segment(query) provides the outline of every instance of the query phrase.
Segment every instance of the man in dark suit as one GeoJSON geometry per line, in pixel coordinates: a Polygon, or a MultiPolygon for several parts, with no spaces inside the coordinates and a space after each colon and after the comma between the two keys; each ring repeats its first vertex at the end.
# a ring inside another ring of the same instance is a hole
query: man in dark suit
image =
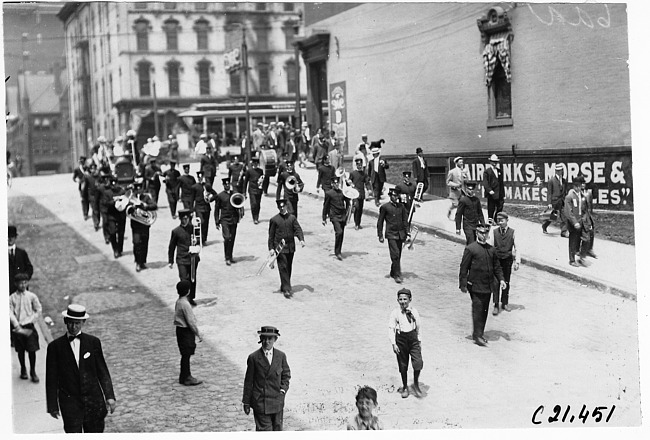
{"type": "Polygon", "coordinates": [[[233,193],[230,182],[230,178],[223,178],[222,182],[224,189],[215,199],[214,219],[217,230],[221,229],[224,242],[224,254],[226,265],[230,266],[234,261],[233,256],[233,252],[237,231],[237,227],[239,222],[243,216],[243,207],[239,208],[232,205],[231,200],[233,193]]]}
{"type": "Polygon", "coordinates": [[[385,204],[380,207],[377,225],[377,232],[380,243],[384,243],[384,221],[386,225],[385,237],[388,241],[388,245],[391,262],[391,267],[390,276],[399,284],[403,282],[401,271],[401,255],[404,242],[407,238],[408,234],[408,213],[404,205],[399,202],[400,193],[398,189],[392,188],[389,191],[390,202],[385,204]]]}
{"type": "Polygon", "coordinates": [[[209,144],[206,148],[206,154],[201,157],[200,164],[200,168],[204,175],[205,180],[212,186],[216,175],[217,167],[217,163],[216,159],[213,154],[213,149],[209,144]]]}
{"type": "Polygon", "coordinates": [[[563,209],[568,231],[569,245],[569,264],[573,266],[586,265],[585,260],[588,250],[590,250],[589,245],[581,246],[584,233],[586,241],[589,241],[589,233],[593,228],[593,223],[590,212],[588,199],[582,191],[582,187],[585,182],[583,175],[578,175],[573,179],[572,186],[565,198],[563,209]],[[575,257],[579,257],[577,263],[575,257]]]}
{"type": "Polygon", "coordinates": [[[200,258],[199,254],[201,249],[200,242],[200,237],[194,237],[194,228],[192,220],[192,212],[188,209],[182,209],[177,212],[180,220],[180,225],[172,230],[168,250],[168,263],[170,270],[176,261],[180,281],[187,280],[191,283],[190,293],[188,297],[189,303],[194,306],[197,303],[194,301],[196,292],[196,275],[200,258]],[[194,279],[192,279],[192,264],[194,267],[194,279]]]}
{"type": "Polygon", "coordinates": [[[368,162],[368,173],[373,188],[376,206],[380,206],[380,199],[383,192],[383,187],[386,180],[386,172],[385,170],[389,168],[389,164],[384,160],[380,158],[380,148],[382,140],[370,143],[372,147],[371,151],[373,155],[373,159],[368,162]]]}
{"type": "MultiPolygon", "coordinates": [[[[561,232],[562,236],[568,236],[566,221],[563,210],[564,204],[564,200],[568,192],[568,185],[566,180],[563,175],[564,172],[561,164],[555,164],[555,175],[550,178],[547,183],[547,193],[548,209],[552,209],[554,213],[558,216],[561,224],[561,232]]],[[[543,233],[548,234],[547,227],[553,222],[549,219],[542,224],[543,233]]]]}
{"type": "Polygon", "coordinates": [[[16,246],[16,240],[18,235],[16,226],[10,225],[8,227],[9,269],[9,289],[8,294],[10,295],[17,290],[17,284],[15,278],[18,273],[24,273],[28,275],[28,279],[31,279],[33,272],[33,267],[28,256],[27,252],[23,249],[16,246]]]}
{"type": "Polygon", "coordinates": [[[332,187],[329,191],[325,192],[322,214],[322,223],[325,227],[328,216],[333,226],[335,234],[334,254],[339,261],[343,260],[342,253],[342,245],[344,237],[344,232],[346,224],[348,220],[347,213],[351,203],[350,199],[345,196],[339,186],[339,178],[333,177],[331,183],[332,187]]]}
{"type": "Polygon", "coordinates": [[[483,179],[484,195],[487,199],[488,211],[488,221],[492,224],[496,224],[496,220],[495,215],[503,210],[505,194],[504,187],[503,174],[499,167],[500,160],[496,154],[492,154],[489,159],[489,164],[483,174],[483,179]]]}
{"type": "Polygon", "coordinates": [[[117,407],[111,379],[104,357],[100,340],[96,337],[80,332],[83,325],[88,317],[85,307],[72,303],[62,314],[67,328],[67,333],[48,344],[46,363],[46,388],[47,412],[56,419],[62,415],[65,433],[100,433],[104,431],[104,419],[110,409],[111,415],[117,407]]]}
{"type": "Polygon", "coordinates": [[[82,155],[79,159],[79,163],[78,167],[74,169],[73,174],[73,181],[78,182],[78,189],[80,194],[82,207],[82,213],[85,221],[88,219],[89,209],[89,199],[88,195],[86,177],[85,179],[86,171],[85,163],[86,161],[86,157],[82,155]]]}
{"type": "Polygon", "coordinates": [[[297,219],[298,215],[298,206],[299,194],[304,188],[304,183],[299,174],[295,171],[293,162],[287,160],[286,165],[286,170],[278,176],[277,181],[276,199],[280,199],[283,194],[290,204],[288,205],[289,213],[293,214],[297,219]],[[296,184],[295,188],[292,190],[287,190],[285,183],[291,177],[295,178],[296,184]]]}
{"type": "Polygon", "coordinates": [[[201,171],[197,172],[197,182],[192,186],[193,198],[192,206],[196,216],[201,219],[202,243],[204,245],[206,244],[208,235],[211,209],[211,202],[215,200],[218,194],[214,190],[201,171]]]}
{"type": "Polygon", "coordinates": [[[460,266],[459,279],[459,288],[464,293],[469,292],[472,301],[473,339],[476,344],[483,347],[487,346],[488,341],[484,337],[484,330],[488,314],[494,279],[498,279],[501,289],[506,289],[506,284],[501,266],[495,248],[485,241],[489,230],[485,225],[479,224],[476,228],[476,235],[477,241],[468,244],[465,248],[460,266]]]}
{"type": "Polygon", "coordinates": [[[299,239],[302,247],[305,246],[303,231],[296,217],[289,212],[289,202],[285,199],[279,199],[276,201],[280,213],[270,219],[269,224],[269,228],[268,249],[271,256],[275,256],[280,243],[283,239],[285,243],[277,257],[277,265],[281,282],[280,290],[287,299],[291,298],[292,294],[291,281],[292,266],[295,250],[295,236],[299,239]]]}
{"type": "Polygon", "coordinates": [[[363,159],[358,158],[355,159],[356,169],[350,173],[350,180],[355,189],[359,192],[359,197],[353,201],[354,205],[353,209],[354,211],[354,216],[355,230],[361,229],[361,219],[363,212],[363,208],[366,195],[365,192],[367,186],[371,192],[370,184],[370,180],[363,165],[363,159]]]}
{"type": "Polygon", "coordinates": [[[169,161],[170,168],[163,173],[163,180],[165,184],[166,188],[166,192],[167,198],[172,216],[173,219],[176,219],[176,213],[177,203],[179,199],[180,193],[180,184],[179,179],[181,176],[180,172],[175,168],[176,162],[174,161],[169,161]]]}
{"type": "Polygon", "coordinates": [[[416,186],[418,182],[419,183],[423,183],[423,194],[426,193],[429,186],[428,177],[428,166],[427,162],[423,157],[423,151],[421,147],[416,148],[416,153],[417,157],[413,160],[412,165],[412,174],[416,181],[416,186]]]}
{"type": "Polygon", "coordinates": [[[190,164],[185,164],[182,166],[184,174],[179,177],[180,193],[180,198],[184,209],[193,209],[193,190],[192,188],[196,182],[195,178],[190,174],[190,164]]]}
{"type": "Polygon", "coordinates": [[[285,353],[272,347],[280,334],[277,328],[270,326],[263,326],[259,332],[262,347],[249,355],[247,361],[247,368],[245,376],[243,395],[242,399],[244,412],[249,415],[252,407],[257,431],[282,431],[283,425],[283,411],[286,394],[288,390],[291,374],[285,353]]]}
{"type": "Polygon", "coordinates": [[[251,167],[247,169],[244,178],[244,190],[243,194],[246,194],[246,190],[247,188],[250,199],[250,204],[251,212],[254,224],[259,224],[259,215],[261,207],[261,201],[262,189],[261,185],[265,171],[259,168],[259,159],[254,157],[251,161],[251,167]]]}
{"type": "Polygon", "coordinates": [[[105,215],[107,227],[108,239],[112,247],[116,259],[122,256],[125,229],[126,225],[126,210],[121,211],[117,208],[115,197],[124,195],[125,191],[121,186],[117,185],[117,177],[111,175],[107,180],[107,185],[101,188],[100,197],[100,208],[105,215]]]}
{"type": "Polygon", "coordinates": [[[456,228],[456,234],[460,235],[462,221],[462,228],[466,237],[466,244],[476,241],[476,228],[478,224],[484,224],[484,218],[483,212],[479,198],[475,194],[476,182],[470,181],[466,181],[464,193],[460,198],[455,218],[456,228]]]}

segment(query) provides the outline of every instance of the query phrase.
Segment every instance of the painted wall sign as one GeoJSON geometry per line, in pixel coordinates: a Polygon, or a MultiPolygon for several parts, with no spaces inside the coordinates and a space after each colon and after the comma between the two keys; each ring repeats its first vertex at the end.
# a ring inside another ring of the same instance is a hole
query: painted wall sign
{"type": "Polygon", "coordinates": [[[340,82],[331,84],[330,83],[329,100],[331,122],[330,120],[331,130],[335,132],[335,136],[341,148],[341,153],[348,154],[348,138],[347,125],[346,90],[345,82],[340,82]]]}
{"type": "MultiPolygon", "coordinates": [[[[533,204],[546,202],[547,198],[545,182],[554,174],[555,165],[560,164],[564,171],[564,175],[570,183],[579,173],[584,176],[588,187],[592,189],[594,197],[595,208],[602,209],[633,210],[632,160],[630,154],[622,153],[620,154],[595,154],[589,157],[552,156],[536,157],[500,157],[504,180],[506,201],[512,201],[533,204]]],[[[471,179],[481,183],[487,162],[486,157],[477,157],[465,156],[465,163],[471,179]]],[[[449,158],[450,169],[454,167],[453,158],[449,158]]]]}

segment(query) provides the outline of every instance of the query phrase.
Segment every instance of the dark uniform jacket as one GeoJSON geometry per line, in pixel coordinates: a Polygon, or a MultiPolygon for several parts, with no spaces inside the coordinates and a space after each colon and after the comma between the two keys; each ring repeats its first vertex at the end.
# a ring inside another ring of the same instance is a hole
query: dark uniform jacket
{"type": "Polygon", "coordinates": [[[331,221],[337,221],[341,222],[345,221],[347,210],[350,204],[350,199],[345,197],[340,189],[339,190],[331,189],[325,193],[325,196],[322,213],[322,218],[324,222],[329,217],[331,221]]]}
{"type": "Polygon", "coordinates": [[[215,200],[215,204],[214,219],[217,224],[235,224],[239,222],[239,216],[238,209],[232,206],[230,200],[232,192],[223,191],[218,194],[215,200]]]}
{"type": "Polygon", "coordinates": [[[74,169],[73,174],[73,180],[78,183],[78,188],[81,192],[84,182],[85,178],[85,171],[81,168],[81,164],[74,169]]]}
{"type": "Polygon", "coordinates": [[[318,174],[316,186],[318,188],[322,187],[324,191],[328,191],[332,188],[331,181],[332,177],[335,177],[335,168],[331,165],[320,165],[318,168],[318,174]]]}
{"type": "Polygon", "coordinates": [[[503,175],[502,169],[495,171],[495,168],[491,167],[487,168],[483,174],[483,180],[484,194],[485,198],[490,197],[495,200],[501,200],[505,198],[503,175]],[[494,191],[493,195],[488,194],[490,191],[494,191]],[[498,178],[496,172],[498,172],[498,178]]]}
{"type": "Polygon", "coordinates": [[[264,174],[264,170],[260,168],[250,168],[245,172],[244,183],[244,190],[245,192],[247,187],[249,194],[262,194],[262,189],[259,183],[260,177],[264,174]]]}
{"type": "Polygon", "coordinates": [[[8,266],[9,264],[9,294],[10,294],[17,290],[15,279],[16,274],[21,273],[26,273],[31,280],[33,273],[33,267],[28,256],[27,252],[23,249],[16,246],[13,257],[9,256],[8,266]]]}
{"type": "Polygon", "coordinates": [[[286,171],[280,174],[277,179],[277,185],[276,198],[280,198],[282,193],[288,200],[292,200],[294,201],[298,200],[298,193],[291,191],[287,191],[285,187],[285,182],[290,176],[294,176],[296,179],[298,189],[299,188],[304,186],[304,184],[300,177],[298,173],[295,170],[291,173],[286,171]]]}
{"type": "Polygon", "coordinates": [[[405,205],[407,212],[410,212],[411,207],[416,191],[416,185],[412,183],[407,184],[403,182],[395,186],[401,191],[403,204],[405,205]]]}
{"type": "MultiPolygon", "coordinates": [[[[157,205],[149,193],[145,191],[139,194],[139,198],[142,203],[137,208],[147,211],[154,211],[158,209],[157,205]]],[[[130,220],[131,227],[134,232],[142,233],[149,232],[150,226],[136,221],[132,219],[130,220]]]]}
{"type": "Polygon", "coordinates": [[[354,187],[359,193],[359,199],[365,199],[365,190],[366,186],[370,183],[369,177],[365,171],[354,170],[350,174],[350,179],[354,187]]]}
{"type": "Polygon", "coordinates": [[[403,205],[399,203],[396,205],[390,202],[384,204],[380,206],[377,228],[378,237],[384,237],[384,221],[386,224],[385,239],[401,240],[405,240],[407,236],[408,218],[408,213],[403,205]]]}
{"type": "Polygon", "coordinates": [[[115,206],[115,202],[114,197],[125,194],[125,192],[123,188],[119,186],[115,185],[107,186],[100,187],[100,212],[107,214],[110,217],[115,219],[121,216],[125,216],[125,212],[119,212],[115,206]]]}
{"type": "Polygon", "coordinates": [[[461,220],[462,218],[463,226],[475,229],[479,223],[484,224],[484,217],[480,200],[476,197],[469,197],[464,195],[460,197],[455,219],[457,231],[461,229],[461,220]]]}
{"type": "Polygon", "coordinates": [[[492,292],[492,287],[495,276],[500,281],[504,280],[503,273],[495,248],[487,243],[481,244],[477,242],[473,242],[465,247],[460,267],[459,280],[459,288],[464,289],[469,287],[472,292],[479,293],[488,293],[492,292]]]}
{"type": "Polygon", "coordinates": [[[161,185],[160,179],[161,171],[160,167],[156,164],[148,163],[145,168],[144,177],[146,181],[146,188],[160,189],[161,185]]]}
{"type": "Polygon", "coordinates": [[[245,405],[250,405],[255,413],[264,414],[274,414],[283,410],[286,392],[288,391],[291,374],[289,366],[286,359],[286,355],[281,351],[273,348],[273,357],[270,365],[264,353],[262,347],[248,356],[247,363],[247,368],[245,376],[243,396],[242,401],[245,405]]]}
{"type": "Polygon", "coordinates": [[[278,214],[270,219],[269,224],[268,250],[274,250],[283,238],[285,241],[285,245],[281,253],[295,253],[295,242],[294,237],[298,237],[299,241],[304,241],[303,231],[295,216],[291,214],[284,215],[278,214]]]}
{"type": "Polygon", "coordinates": [[[167,190],[173,191],[177,191],[179,187],[180,183],[179,179],[181,176],[180,172],[176,169],[171,169],[166,170],[163,174],[164,179],[167,190]]]}
{"type": "Polygon", "coordinates": [[[232,188],[237,192],[242,192],[243,190],[244,180],[245,168],[243,163],[232,163],[228,168],[228,177],[230,181],[232,188]]]}
{"type": "Polygon", "coordinates": [[[193,190],[192,188],[196,182],[195,178],[188,174],[184,174],[179,177],[179,181],[181,192],[181,200],[189,201],[193,200],[193,190]]]}
{"type": "Polygon", "coordinates": [[[209,202],[205,200],[204,191],[204,184],[200,183],[195,183],[192,188],[193,196],[193,201],[192,205],[195,212],[210,212],[211,210],[210,202],[216,198],[217,194],[210,186],[206,184],[205,191],[207,191],[209,195],[209,202]]]}
{"type": "Polygon", "coordinates": [[[106,400],[115,398],[112,382],[104,357],[100,340],[96,337],[81,332],[80,339],[79,363],[78,367],[66,333],[53,341],[47,346],[46,371],[46,389],[47,413],[59,411],[64,419],[80,419],[101,420],[107,415],[106,400]]]}
{"type": "MultiPolygon", "coordinates": [[[[184,228],[181,224],[172,230],[171,237],[168,249],[168,263],[173,265],[174,259],[174,253],[176,253],[176,257],[175,262],[179,265],[185,264],[186,265],[191,263],[189,248],[191,244],[191,240],[193,229],[191,222],[184,228]]],[[[200,261],[199,255],[197,253],[195,256],[197,262],[200,261]]]]}

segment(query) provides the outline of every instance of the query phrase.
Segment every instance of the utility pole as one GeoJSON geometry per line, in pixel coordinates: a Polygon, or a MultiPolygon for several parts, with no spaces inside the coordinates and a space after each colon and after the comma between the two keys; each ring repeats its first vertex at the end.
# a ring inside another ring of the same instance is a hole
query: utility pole
{"type": "Polygon", "coordinates": [[[251,140],[250,121],[249,95],[248,72],[248,57],[245,26],[242,23],[242,51],[244,75],[245,91],[245,103],[246,121],[245,125],[247,138],[245,144],[245,152],[247,165],[250,165],[251,155],[251,149],[250,144],[251,140]]]}
{"type": "Polygon", "coordinates": [[[159,124],[157,106],[156,84],[154,80],[153,82],[153,101],[154,123],[154,131],[155,131],[154,135],[158,136],[159,128],[159,124]]]}
{"type": "Polygon", "coordinates": [[[295,128],[301,128],[302,115],[301,114],[300,82],[300,50],[298,42],[300,25],[300,21],[294,25],[294,44],[295,70],[295,117],[296,119],[295,124],[295,128]]]}

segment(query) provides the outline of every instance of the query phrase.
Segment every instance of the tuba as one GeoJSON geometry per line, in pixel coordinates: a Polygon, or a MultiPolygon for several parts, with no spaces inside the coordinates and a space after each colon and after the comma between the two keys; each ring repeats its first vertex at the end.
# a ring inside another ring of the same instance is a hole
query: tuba
{"type": "Polygon", "coordinates": [[[302,192],[304,185],[299,184],[296,177],[292,175],[285,180],[285,187],[286,191],[292,192],[294,193],[298,193],[302,192]]]}
{"type": "Polygon", "coordinates": [[[229,200],[231,205],[236,209],[238,210],[239,218],[240,221],[243,218],[244,214],[244,210],[245,196],[240,193],[236,192],[231,195],[231,196],[229,200]]]}

